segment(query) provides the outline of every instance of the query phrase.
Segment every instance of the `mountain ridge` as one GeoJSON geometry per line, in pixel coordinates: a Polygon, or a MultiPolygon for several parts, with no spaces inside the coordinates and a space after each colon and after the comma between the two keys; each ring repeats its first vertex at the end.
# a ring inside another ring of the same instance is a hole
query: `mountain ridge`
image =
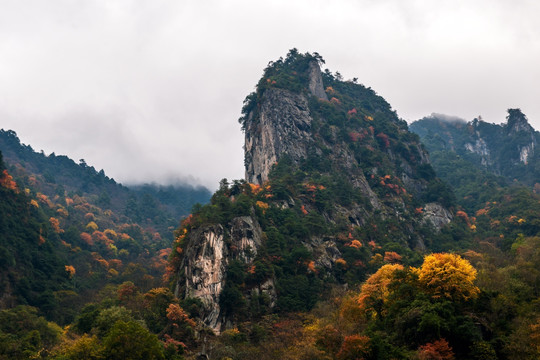
{"type": "Polygon", "coordinates": [[[419,134],[431,153],[443,151],[451,151],[495,175],[501,176],[510,181],[518,181],[532,187],[540,180],[540,170],[538,166],[540,162],[540,152],[537,148],[540,141],[540,133],[530,125],[527,118],[520,109],[508,109],[508,115],[505,123],[497,124],[487,123],[480,118],[476,118],[468,122],[449,122],[439,115],[435,114],[411,123],[409,127],[413,132],[419,134]]]}

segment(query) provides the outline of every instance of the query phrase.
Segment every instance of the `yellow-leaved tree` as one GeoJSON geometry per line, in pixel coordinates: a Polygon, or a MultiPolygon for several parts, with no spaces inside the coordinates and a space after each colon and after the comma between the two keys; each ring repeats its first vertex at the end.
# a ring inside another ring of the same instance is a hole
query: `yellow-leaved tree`
{"type": "Polygon", "coordinates": [[[435,297],[441,297],[449,299],[453,301],[465,301],[476,297],[479,293],[479,289],[474,283],[477,273],[476,269],[466,260],[455,254],[447,253],[435,253],[425,257],[424,262],[420,268],[415,270],[418,276],[418,281],[425,291],[435,297]]]}
{"type": "Polygon", "coordinates": [[[389,286],[393,279],[394,271],[405,269],[402,265],[396,264],[388,264],[381,267],[379,270],[369,277],[367,281],[362,285],[358,300],[361,309],[363,309],[367,313],[371,312],[374,315],[381,316],[384,305],[390,294],[389,286]]]}

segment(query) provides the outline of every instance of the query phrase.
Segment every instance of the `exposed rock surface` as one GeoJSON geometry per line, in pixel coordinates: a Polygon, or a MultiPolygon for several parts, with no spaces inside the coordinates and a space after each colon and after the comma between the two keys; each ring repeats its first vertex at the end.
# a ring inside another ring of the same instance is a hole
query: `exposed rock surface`
{"type": "Polygon", "coordinates": [[[313,95],[320,99],[325,100],[329,100],[325,91],[322,78],[320,68],[316,62],[311,62],[309,65],[309,89],[312,95],[313,95]]]}
{"type": "Polygon", "coordinates": [[[487,166],[492,164],[492,162],[489,149],[487,145],[487,144],[483,138],[479,137],[474,143],[467,143],[465,144],[465,148],[469,151],[473,153],[475,153],[481,156],[481,161],[482,165],[487,166]]]}
{"type": "Polygon", "coordinates": [[[439,230],[445,225],[446,225],[452,221],[453,217],[452,213],[447,209],[437,203],[429,203],[425,205],[423,211],[424,217],[424,221],[431,223],[435,228],[439,230]]]}
{"type": "Polygon", "coordinates": [[[245,133],[245,152],[246,180],[252,183],[261,184],[268,179],[268,175],[272,167],[280,158],[285,153],[289,155],[294,162],[306,157],[307,151],[312,142],[310,131],[312,119],[309,114],[308,101],[305,95],[299,95],[283,89],[270,89],[265,92],[263,101],[261,105],[260,116],[248,122],[245,133]]]}
{"type": "MultiPolygon", "coordinates": [[[[219,300],[220,294],[223,289],[226,279],[227,264],[232,260],[240,260],[251,264],[261,245],[261,227],[252,217],[239,217],[233,219],[228,229],[218,224],[199,229],[189,234],[184,261],[181,267],[184,274],[181,278],[182,283],[178,283],[176,288],[177,296],[182,292],[184,298],[197,298],[201,300],[204,306],[202,317],[206,325],[218,333],[226,328],[226,320],[222,313],[219,300]]],[[[271,278],[258,291],[268,292],[271,297],[275,298],[275,289],[271,278]]]]}

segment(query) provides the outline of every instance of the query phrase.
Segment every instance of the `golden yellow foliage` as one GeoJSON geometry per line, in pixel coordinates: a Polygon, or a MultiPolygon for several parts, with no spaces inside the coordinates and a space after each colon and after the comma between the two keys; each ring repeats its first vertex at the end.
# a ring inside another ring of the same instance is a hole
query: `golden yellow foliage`
{"type": "Polygon", "coordinates": [[[267,210],[269,206],[267,203],[261,201],[257,201],[256,204],[256,206],[260,208],[265,212],[266,208],[267,210]]]}
{"type": "Polygon", "coordinates": [[[103,234],[109,238],[109,239],[114,240],[118,237],[118,235],[114,230],[110,229],[106,229],[103,233],[105,233],[103,234]]]}
{"type": "Polygon", "coordinates": [[[89,230],[94,231],[98,230],[98,226],[94,221],[90,221],[86,226],[86,229],[89,230]]]}
{"type": "Polygon", "coordinates": [[[357,248],[357,249],[362,247],[362,243],[358,240],[355,239],[353,240],[349,243],[344,246],[346,246],[350,247],[357,248]]]}
{"type": "Polygon", "coordinates": [[[379,314],[382,310],[382,306],[387,299],[390,293],[389,290],[389,286],[393,279],[394,273],[395,271],[405,269],[401,264],[388,264],[381,267],[379,270],[369,277],[367,281],[362,285],[358,300],[359,306],[366,311],[374,311],[379,314]]]}
{"type": "Polygon", "coordinates": [[[456,301],[466,300],[477,297],[480,289],[474,285],[477,273],[476,269],[466,260],[455,254],[445,253],[435,253],[425,257],[424,262],[419,269],[415,269],[420,283],[428,293],[430,293],[435,297],[444,297],[456,301]]]}
{"type": "Polygon", "coordinates": [[[61,207],[59,208],[58,208],[56,212],[57,212],[57,214],[63,217],[68,217],[69,215],[68,211],[65,208],[61,207]]]}
{"type": "Polygon", "coordinates": [[[256,195],[257,194],[262,190],[261,186],[257,184],[249,183],[250,188],[252,193],[256,195]]]}

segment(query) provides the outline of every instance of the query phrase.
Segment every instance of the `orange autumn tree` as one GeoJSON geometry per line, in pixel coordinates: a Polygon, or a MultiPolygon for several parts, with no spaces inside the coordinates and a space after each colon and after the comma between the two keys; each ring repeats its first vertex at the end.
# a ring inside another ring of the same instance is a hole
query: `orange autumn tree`
{"type": "Polygon", "coordinates": [[[336,360],[349,360],[356,359],[360,360],[369,358],[370,352],[370,338],[366,336],[360,335],[352,335],[350,336],[346,336],[339,351],[336,355],[336,360]]]}
{"type": "Polygon", "coordinates": [[[13,191],[18,192],[18,188],[16,183],[13,179],[13,178],[8,172],[8,171],[4,169],[0,174],[0,186],[4,187],[13,191]]]}
{"type": "Polygon", "coordinates": [[[477,273],[476,269],[466,260],[455,254],[445,253],[435,253],[425,257],[422,266],[418,269],[414,269],[418,276],[418,280],[420,284],[428,293],[437,298],[443,297],[453,301],[465,301],[476,297],[479,293],[479,289],[474,283],[477,273]]]}
{"type": "Polygon", "coordinates": [[[418,358],[421,360],[452,360],[455,358],[452,349],[444,338],[421,346],[418,351],[418,358]]]}
{"type": "Polygon", "coordinates": [[[368,314],[381,317],[384,304],[387,300],[390,294],[389,285],[393,280],[395,271],[404,269],[403,265],[395,264],[388,264],[381,267],[379,270],[369,277],[367,281],[362,285],[360,294],[358,298],[358,302],[361,308],[368,314]]]}

